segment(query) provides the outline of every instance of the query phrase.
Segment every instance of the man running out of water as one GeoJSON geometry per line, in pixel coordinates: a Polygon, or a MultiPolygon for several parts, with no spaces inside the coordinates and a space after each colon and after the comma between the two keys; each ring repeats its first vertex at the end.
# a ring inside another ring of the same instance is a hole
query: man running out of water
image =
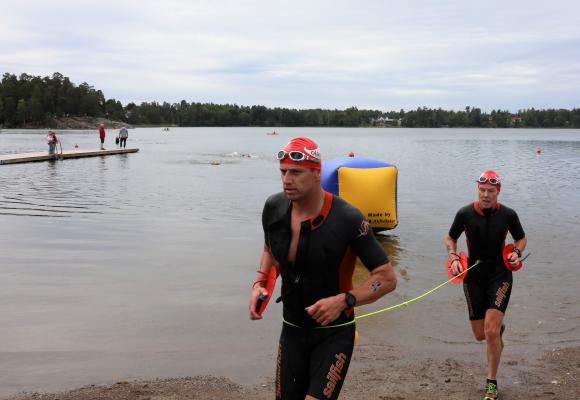
{"type": "Polygon", "coordinates": [[[282,278],[283,324],[278,350],[276,380],[276,399],[292,400],[315,399],[337,399],[345,379],[353,351],[355,331],[353,306],[372,303],[396,288],[396,276],[384,250],[375,237],[371,228],[359,210],[321,188],[321,157],[316,143],[307,137],[293,138],[278,154],[283,191],[268,198],[263,209],[262,220],[265,242],[258,272],[258,278],[252,288],[249,307],[249,316],[253,321],[262,318],[256,311],[259,296],[268,294],[263,285],[270,268],[276,268],[282,278]],[[352,285],[352,278],[357,255],[370,272],[370,278],[355,289],[352,285]]]}
{"type": "Polygon", "coordinates": [[[448,256],[451,261],[451,273],[456,276],[463,270],[457,252],[457,240],[464,231],[465,233],[469,256],[469,266],[480,260],[480,264],[470,270],[463,281],[463,285],[473,334],[477,341],[486,341],[487,349],[487,379],[484,400],[499,399],[497,377],[503,345],[502,337],[505,327],[503,320],[508,305],[513,284],[512,272],[504,265],[503,251],[508,231],[514,240],[514,251],[507,256],[511,268],[518,265],[521,253],[525,249],[527,241],[517,213],[512,209],[498,202],[498,198],[501,188],[501,177],[494,171],[489,170],[483,172],[477,180],[478,188],[478,200],[461,208],[457,213],[445,241],[448,256]]]}

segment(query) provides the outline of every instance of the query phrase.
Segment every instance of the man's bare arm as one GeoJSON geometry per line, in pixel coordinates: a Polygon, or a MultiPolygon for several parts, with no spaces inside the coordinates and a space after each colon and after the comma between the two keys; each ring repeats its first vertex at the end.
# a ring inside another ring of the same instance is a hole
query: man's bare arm
{"type": "MultiPolygon", "coordinates": [[[[396,275],[390,262],[376,268],[371,272],[371,276],[364,283],[350,291],[356,297],[357,301],[356,305],[370,304],[396,288],[397,280],[396,275]]],[[[342,293],[337,295],[322,299],[318,301],[314,304],[306,308],[307,313],[321,325],[327,325],[338,318],[341,312],[347,308],[345,298],[345,294],[342,293]]]]}

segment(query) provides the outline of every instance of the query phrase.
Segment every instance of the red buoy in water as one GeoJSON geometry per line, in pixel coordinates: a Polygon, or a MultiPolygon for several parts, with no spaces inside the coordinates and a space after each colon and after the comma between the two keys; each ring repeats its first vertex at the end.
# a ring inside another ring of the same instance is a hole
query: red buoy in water
{"type": "Polygon", "coordinates": [[[79,147],[78,144],[75,144],[74,147],[77,148],[79,147]]]}
{"type": "Polygon", "coordinates": [[[536,154],[539,155],[541,154],[541,149],[539,148],[536,149],[536,154]]]}

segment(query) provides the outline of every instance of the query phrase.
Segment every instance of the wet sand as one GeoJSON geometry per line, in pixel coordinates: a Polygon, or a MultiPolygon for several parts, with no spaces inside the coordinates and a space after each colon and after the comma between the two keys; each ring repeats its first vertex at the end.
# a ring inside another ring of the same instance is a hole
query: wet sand
{"type": "MultiPolygon", "coordinates": [[[[483,394],[484,372],[483,361],[474,359],[460,360],[439,356],[420,359],[410,359],[404,351],[393,346],[357,346],[352,366],[342,391],[341,398],[358,400],[369,399],[395,400],[410,399],[422,400],[443,399],[481,399],[483,394]]],[[[7,398],[7,400],[130,400],[221,399],[225,400],[253,398],[259,400],[273,399],[274,385],[272,381],[250,386],[239,385],[223,377],[197,376],[191,377],[129,382],[122,381],[106,386],[93,385],[61,393],[27,393],[7,398]]],[[[580,370],[580,346],[554,349],[536,359],[528,357],[526,353],[505,355],[503,362],[500,381],[500,394],[503,399],[521,400],[528,399],[544,399],[575,400],[580,398],[580,384],[578,374],[580,370]]]]}

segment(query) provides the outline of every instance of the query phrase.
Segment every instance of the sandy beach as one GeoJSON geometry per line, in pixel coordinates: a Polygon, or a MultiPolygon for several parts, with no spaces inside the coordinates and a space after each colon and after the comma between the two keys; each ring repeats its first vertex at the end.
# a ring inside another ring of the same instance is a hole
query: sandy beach
{"type": "MultiPolygon", "coordinates": [[[[354,361],[340,398],[357,400],[370,399],[395,400],[412,399],[417,400],[448,399],[481,399],[484,375],[477,371],[483,371],[483,360],[458,360],[442,357],[419,359],[410,359],[398,348],[380,346],[361,346],[356,349],[354,361]]],[[[196,376],[157,380],[127,382],[121,381],[108,386],[93,385],[60,393],[25,393],[5,399],[7,400],[131,400],[220,399],[227,400],[252,398],[260,400],[272,399],[274,395],[273,381],[251,386],[240,385],[222,377],[196,376]]],[[[555,348],[538,359],[527,358],[526,354],[509,354],[505,356],[499,381],[502,399],[520,400],[529,399],[544,399],[575,400],[580,398],[580,383],[578,379],[580,368],[580,347],[555,348]]]]}

